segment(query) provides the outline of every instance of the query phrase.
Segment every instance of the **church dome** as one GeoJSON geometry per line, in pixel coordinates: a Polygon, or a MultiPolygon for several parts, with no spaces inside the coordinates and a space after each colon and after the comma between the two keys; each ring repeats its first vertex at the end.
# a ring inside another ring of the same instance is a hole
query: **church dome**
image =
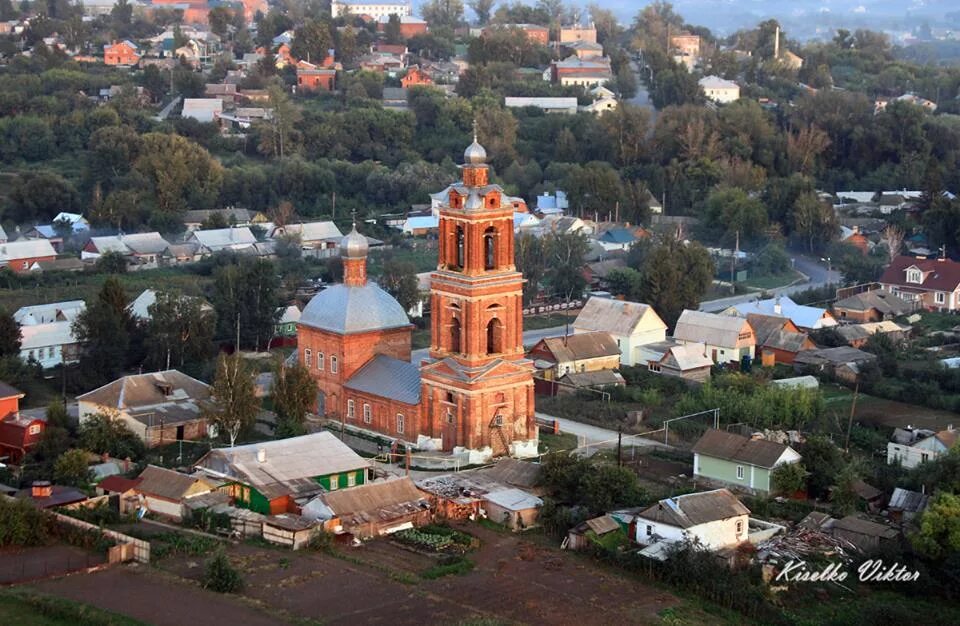
{"type": "Polygon", "coordinates": [[[366,258],[369,246],[366,238],[356,230],[355,223],[352,229],[341,241],[340,246],[340,255],[344,258],[366,258]]]}
{"type": "Polygon", "coordinates": [[[301,314],[300,324],[310,327],[340,334],[347,334],[404,327],[410,324],[408,316],[396,299],[374,283],[368,282],[361,286],[350,286],[339,284],[326,289],[312,298],[301,314]]]}
{"type": "Polygon", "coordinates": [[[470,165],[479,165],[485,163],[487,156],[486,151],[483,146],[479,144],[475,137],[473,142],[468,146],[464,153],[464,163],[470,165]]]}

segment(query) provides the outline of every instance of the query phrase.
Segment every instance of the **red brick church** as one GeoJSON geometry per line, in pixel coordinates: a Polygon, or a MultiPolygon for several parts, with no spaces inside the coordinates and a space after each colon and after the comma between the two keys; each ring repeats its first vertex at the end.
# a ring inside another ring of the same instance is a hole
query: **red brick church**
{"type": "Polygon", "coordinates": [[[470,454],[470,463],[496,456],[535,456],[538,438],[534,415],[533,367],[525,358],[522,343],[522,276],[514,266],[513,208],[500,186],[489,183],[485,149],[475,141],[466,149],[461,181],[450,186],[439,219],[440,244],[438,268],[431,276],[431,357],[419,364],[410,363],[412,324],[398,302],[366,277],[367,240],[355,228],[340,242],[345,281],[316,295],[303,311],[298,327],[299,359],[318,383],[316,413],[340,419],[347,427],[377,432],[415,445],[418,449],[470,454]]]}

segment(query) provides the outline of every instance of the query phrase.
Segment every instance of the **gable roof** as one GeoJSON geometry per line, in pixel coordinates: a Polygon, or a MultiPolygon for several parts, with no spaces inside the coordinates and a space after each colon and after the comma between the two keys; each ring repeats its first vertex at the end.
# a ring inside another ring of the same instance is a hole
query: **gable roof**
{"type": "Polygon", "coordinates": [[[420,368],[410,362],[399,360],[383,354],[376,356],[368,362],[345,383],[346,388],[371,394],[376,396],[388,398],[410,405],[415,405],[420,402],[421,386],[420,368]]]}
{"type": "Polygon", "coordinates": [[[390,479],[327,493],[322,496],[323,502],[347,525],[354,525],[374,521],[386,521],[428,509],[430,504],[427,495],[419,490],[410,477],[390,479]]]}
{"type": "Polygon", "coordinates": [[[896,539],[898,535],[897,530],[883,524],[879,524],[859,517],[855,515],[849,515],[841,519],[837,520],[833,523],[833,530],[841,530],[852,533],[884,539],[896,539]]]}
{"type": "Polygon", "coordinates": [[[133,254],[161,254],[170,244],[156,231],[144,233],[122,234],[111,236],[91,237],[91,242],[98,253],[115,252],[126,255],[133,254]]]}
{"type": "Polygon", "coordinates": [[[198,482],[203,483],[200,479],[168,469],[149,464],[139,476],[137,490],[142,493],[176,501],[183,499],[187,494],[198,482]]]}
{"type": "Polygon", "coordinates": [[[748,332],[753,336],[752,329],[747,319],[686,309],[680,315],[673,333],[674,338],[683,341],[704,343],[709,345],[724,346],[736,346],[740,340],[740,334],[748,332]]]}
{"type": "Polygon", "coordinates": [[[58,321],[56,322],[21,326],[21,351],[45,347],[75,344],[77,340],[73,332],[73,321],[58,321]]]}
{"type": "Polygon", "coordinates": [[[777,296],[779,297],[742,303],[734,305],[727,309],[724,313],[735,314],[745,317],[752,313],[780,316],[788,318],[799,328],[818,328],[828,326],[835,326],[837,323],[826,309],[797,304],[787,296],[777,296]]]}
{"type": "Polygon", "coordinates": [[[798,364],[821,365],[829,364],[836,365],[848,363],[865,363],[878,360],[876,355],[848,346],[803,351],[796,356],[794,362],[798,364]]]}
{"type": "Polygon", "coordinates": [[[25,394],[12,386],[0,380],[0,399],[12,398],[13,397],[22,398],[25,394]]]}
{"type": "Polygon", "coordinates": [[[581,311],[574,322],[574,328],[595,331],[604,331],[616,336],[624,336],[631,335],[643,321],[651,328],[657,328],[666,330],[667,326],[649,305],[640,303],[606,298],[591,297],[581,311]]]}
{"type": "Polygon", "coordinates": [[[119,475],[112,475],[105,478],[96,485],[101,490],[117,493],[122,493],[134,488],[140,484],[140,478],[129,479],[119,475]]]}
{"type": "Polygon", "coordinates": [[[929,495],[923,493],[907,490],[899,487],[894,489],[888,504],[888,509],[916,513],[924,511],[927,507],[929,500],[929,495]]]}
{"type": "Polygon", "coordinates": [[[687,494],[670,498],[666,498],[638,513],[638,517],[685,529],[704,524],[750,514],[750,510],[745,506],[727,489],[717,489],[711,491],[687,494]]]}
{"type": "Polygon", "coordinates": [[[769,469],[774,467],[785,451],[792,450],[789,446],[764,439],[753,439],[729,432],[709,428],[693,447],[693,453],[725,460],[743,463],[769,469]]]}
{"type": "Polygon", "coordinates": [[[875,309],[885,315],[904,315],[911,312],[915,308],[912,304],[889,292],[880,289],[852,295],[833,304],[833,309],[843,309],[855,311],[864,311],[875,309]]]}
{"type": "Polygon", "coordinates": [[[539,507],[543,505],[542,499],[521,489],[512,488],[498,491],[489,492],[483,496],[483,499],[503,508],[512,511],[521,511],[527,509],[539,507]]]}
{"type": "Polygon", "coordinates": [[[507,457],[503,457],[492,466],[476,470],[477,473],[497,482],[521,488],[531,488],[538,485],[543,466],[540,464],[507,457]]]}
{"type": "Polygon", "coordinates": [[[15,321],[22,326],[28,326],[51,323],[57,321],[73,321],[86,307],[84,300],[73,300],[20,307],[13,315],[15,321]]]}
{"type": "Polygon", "coordinates": [[[558,363],[572,361],[616,356],[620,356],[620,347],[609,332],[594,331],[559,337],[543,338],[540,343],[552,354],[558,363]]]}
{"type": "Polygon", "coordinates": [[[599,237],[599,241],[607,243],[625,244],[634,242],[637,238],[631,230],[619,226],[617,227],[610,228],[599,237]]]}
{"type": "Polygon", "coordinates": [[[0,265],[23,259],[43,257],[56,257],[56,252],[48,239],[22,239],[14,242],[0,243],[0,265]]]}
{"type": "MultiPolygon", "coordinates": [[[[156,303],[157,299],[157,292],[152,289],[144,289],[127,307],[127,309],[133,317],[143,320],[151,320],[150,307],[156,303]]],[[[201,302],[201,311],[205,312],[209,312],[213,311],[213,307],[205,302],[201,302]]],[[[190,300],[196,297],[194,296],[181,295],[181,300],[190,300]]]]}
{"type": "Polygon", "coordinates": [[[659,361],[663,364],[674,364],[681,372],[713,366],[713,360],[704,353],[706,349],[704,343],[693,343],[682,345],[676,345],[669,347],[659,361]]]}
{"type": "Polygon", "coordinates": [[[757,345],[761,345],[765,343],[770,336],[776,332],[783,330],[785,326],[793,323],[788,318],[780,316],[755,313],[750,313],[746,317],[754,331],[757,345]]]}
{"type": "Polygon", "coordinates": [[[270,499],[289,494],[302,481],[319,489],[319,484],[314,481],[315,477],[368,468],[370,464],[328,431],[324,431],[297,437],[211,450],[197,461],[196,467],[209,470],[251,485],[270,499]],[[264,461],[258,460],[258,453],[263,450],[264,461]]]}
{"type": "Polygon", "coordinates": [[[333,221],[318,221],[296,224],[287,224],[286,226],[275,229],[273,237],[284,234],[289,235],[296,234],[300,236],[301,242],[322,241],[334,240],[338,241],[343,238],[343,234],[333,221]]]}
{"type": "Polygon", "coordinates": [[[949,259],[913,257],[902,255],[895,258],[883,273],[878,282],[882,284],[905,286],[915,289],[949,291],[953,291],[960,287],[960,263],[949,259]],[[915,267],[924,273],[922,283],[907,283],[906,278],[906,270],[911,267],[915,267]]]}
{"type": "Polygon", "coordinates": [[[176,370],[167,370],[151,373],[125,376],[85,394],[77,396],[77,400],[121,410],[126,410],[157,406],[170,403],[208,400],[212,394],[209,385],[176,370]]]}

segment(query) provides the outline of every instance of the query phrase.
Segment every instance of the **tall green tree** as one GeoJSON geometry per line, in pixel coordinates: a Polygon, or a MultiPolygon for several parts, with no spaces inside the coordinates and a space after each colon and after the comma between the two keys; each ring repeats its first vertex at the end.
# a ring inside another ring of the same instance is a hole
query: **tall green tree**
{"type": "Polygon", "coordinates": [[[299,363],[288,366],[282,360],[278,360],[275,366],[271,394],[274,411],[277,416],[277,436],[293,436],[305,433],[304,424],[306,415],[313,405],[317,392],[317,388],[315,383],[306,367],[299,363]]]}
{"type": "Polygon", "coordinates": [[[152,200],[159,211],[177,213],[189,209],[212,208],[218,198],[223,178],[223,167],[201,146],[181,136],[162,133],[147,133],[141,137],[142,143],[140,152],[134,163],[134,169],[146,186],[140,198],[152,200]]]}
{"type": "Polygon", "coordinates": [[[14,319],[13,315],[3,308],[0,308],[0,357],[13,356],[18,356],[20,352],[21,340],[21,331],[19,326],[14,319]]]}
{"type": "Polygon", "coordinates": [[[761,201],[756,197],[748,195],[744,190],[735,188],[721,188],[711,192],[707,199],[704,214],[705,225],[711,230],[711,234],[724,244],[733,245],[738,235],[741,242],[749,242],[764,234],[767,227],[767,212],[761,201]]]}
{"type": "Polygon", "coordinates": [[[384,35],[385,41],[389,44],[399,44],[402,40],[400,17],[395,14],[391,14],[388,19],[388,21],[384,28],[384,35]]]}
{"type": "Polygon", "coordinates": [[[641,293],[643,302],[653,307],[671,329],[684,309],[697,309],[703,296],[713,279],[715,269],[713,261],[705,248],[697,243],[685,243],[672,238],[647,253],[642,270],[643,278],[641,293]]]}
{"type": "Polygon", "coordinates": [[[145,330],[148,359],[154,369],[168,369],[172,367],[182,367],[187,363],[201,363],[211,356],[214,350],[213,338],[216,327],[216,313],[199,298],[170,291],[159,291],[156,295],[156,300],[148,309],[150,316],[145,326],[145,330]]]}
{"type": "Polygon", "coordinates": [[[81,449],[73,449],[65,452],[54,463],[53,477],[55,482],[62,485],[84,488],[89,486],[93,475],[88,465],[87,452],[81,449]]]}
{"type": "Polygon", "coordinates": [[[497,0],[468,0],[467,4],[475,14],[476,18],[476,23],[481,26],[486,25],[490,20],[493,7],[497,0]]]}
{"type": "Polygon", "coordinates": [[[98,454],[106,453],[115,458],[128,458],[135,460],[142,458],[144,451],[144,445],[141,439],[127,427],[125,423],[116,416],[101,412],[86,417],[80,426],[79,431],[80,445],[85,449],[98,454]]]}
{"type": "Polygon", "coordinates": [[[423,19],[427,21],[432,29],[441,28],[455,29],[463,21],[464,5],[462,0],[427,0],[420,4],[420,12],[423,19]]]}
{"type": "Polygon", "coordinates": [[[82,376],[94,387],[113,380],[121,373],[127,363],[133,322],[126,308],[127,300],[119,280],[112,275],[104,283],[98,295],[73,322],[73,332],[82,347],[80,358],[82,376]]]}
{"type": "Polygon", "coordinates": [[[326,20],[309,19],[301,27],[296,30],[294,39],[292,43],[290,52],[296,58],[316,64],[321,64],[326,57],[329,50],[333,48],[334,41],[331,29],[331,23],[326,20]]]}
{"type": "Polygon", "coordinates": [[[391,259],[384,262],[383,271],[379,281],[382,287],[399,302],[405,311],[409,311],[418,304],[421,298],[418,281],[416,275],[416,268],[412,262],[395,259],[391,259]]]}
{"type": "Polygon", "coordinates": [[[941,492],[933,500],[921,517],[919,531],[912,536],[911,540],[915,548],[922,554],[933,559],[942,559],[948,555],[960,552],[960,495],[945,492],[941,492]]]}
{"type": "Polygon", "coordinates": [[[232,355],[223,354],[218,358],[216,373],[212,387],[213,404],[205,409],[204,414],[209,421],[216,425],[222,436],[226,436],[232,448],[240,436],[251,431],[260,408],[260,401],[255,392],[254,375],[238,351],[232,355]]]}
{"type": "Polygon", "coordinates": [[[515,265],[518,271],[524,275],[525,282],[523,288],[523,301],[525,305],[530,304],[539,293],[541,280],[545,277],[546,261],[544,246],[544,239],[528,233],[521,233],[515,237],[515,265]]]}
{"type": "Polygon", "coordinates": [[[274,271],[273,263],[263,260],[245,260],[237,264],[231,264],[220,267],[214,273],[213,305],[216,311],[218,334],[220,338],[236,342],[239,334],[239,348],[260,350],[272,338],[277,316],[279,280],[274,271]]]}
{"type": "Polygon", "coordinates": [[[581,296],[586,286],[586,279],[583,273],[588,245],[585,235],[578,233],[556,233],[547,237],[544,245],[545,256],[547,260],[546,279],[554,296],[562,298],[576,299],[581,296]]]}
{"type": "Polygon", "coordinates": [[[296,146],[293,140],[295,136],[296,127],[302,118],[299,108],[292,102],[281,86],[275,84],[268,87],[269,101],[273,114],[270,119],[257,122],[256,126],[260,140],[258,148],[261,153],[283,159],[287,155],[294,153],[296,146]]]}
{"type": "Polygon", "coordinates": [[[831,206],[821,201],[814,192],[805,192],[798,197],[793,208],[792,220],[794,232],[801,236],[810,251],[821,248],[837,237],[836,215],[831,206]]]}

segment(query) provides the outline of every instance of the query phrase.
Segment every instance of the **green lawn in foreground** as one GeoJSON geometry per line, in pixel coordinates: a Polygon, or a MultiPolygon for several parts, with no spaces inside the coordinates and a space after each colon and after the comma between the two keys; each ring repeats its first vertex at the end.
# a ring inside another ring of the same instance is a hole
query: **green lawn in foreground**
{"type": "Polygon", "coordinates": [[[0,623],[19,626],[143,626],[143,623],[128,617],[102,610],[92,606],[23,589],[0,590],[0,623]]]}

